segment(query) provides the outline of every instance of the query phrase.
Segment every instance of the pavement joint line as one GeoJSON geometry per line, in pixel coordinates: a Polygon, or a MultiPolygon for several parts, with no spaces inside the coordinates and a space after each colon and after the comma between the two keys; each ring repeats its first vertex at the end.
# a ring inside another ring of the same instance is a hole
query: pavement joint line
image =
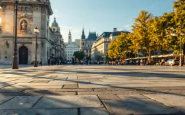
{"type": "Polygon", "coordinates": [[[34,107],[44,96],[42,96],[32,105],[33,106],[28,109],[30,109],[34,107]]]}
{"type": "Polygon", "coordinates": [[[17,97],[19,96],[15,96],[1,103],[0,104],[1,105],[15,98],[16,97],[17,97]]]}
{"type": "Polygon", "coordinates": [[[143,96],[156,102],[165,106],[166,107],[176,110],[179,114],[182,113],[183,114],[185,114],[185,113],[181,111],[174,107],[170,106],[167,105],[163,103],[149,97],[144,94],[142,94],[143,96]],[[180,113],[179,113],[179,112],[180,112],[180,113]]]}
{"type": "Polygon", "coordinates": [[[81,115],[81,113],[80,108],[77,108],[77,115],[81,115]]]}
{"type": "Polygon", "coordinates": [[[109,114],[110,115],[111,115],[111,114],[106,106],[103,102],[98,95],[96,95],[101,103],[102,103],[103,107],[106,109],[109,114]]]}

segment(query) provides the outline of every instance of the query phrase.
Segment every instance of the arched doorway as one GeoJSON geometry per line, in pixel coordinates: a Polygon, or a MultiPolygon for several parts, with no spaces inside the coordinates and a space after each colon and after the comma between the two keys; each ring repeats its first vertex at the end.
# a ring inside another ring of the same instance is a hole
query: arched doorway
{"type": "Polygon", "coordinates": [[[23,46],[19,48],[19,64],[28,64],[28,48],[24,46],[23,46]]]}

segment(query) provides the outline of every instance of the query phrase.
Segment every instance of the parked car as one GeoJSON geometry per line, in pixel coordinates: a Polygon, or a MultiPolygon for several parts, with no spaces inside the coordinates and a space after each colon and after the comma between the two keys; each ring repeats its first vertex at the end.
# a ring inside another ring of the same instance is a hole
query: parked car
{"type": "Polygon", "coordinates": [[[171,59],[170,59],[165,62],[165,66],[172,66],[179,65],[179,60],[171,59]]]}

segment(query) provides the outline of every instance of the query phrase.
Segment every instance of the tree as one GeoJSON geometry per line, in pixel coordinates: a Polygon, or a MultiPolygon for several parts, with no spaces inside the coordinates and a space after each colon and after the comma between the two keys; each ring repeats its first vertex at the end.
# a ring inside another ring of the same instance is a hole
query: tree
{"type": "Polygon", "coordinates": [[[116,56],[116,40],[112,40],[108,47],[108,57],[111,58],[115,58],[116,56]]]}
{"type": "Polygon", "coordinates": [[[116,49],[115,53],[117,54],[117,58],[127,58],[128,51],[130,54],[131,50],[130,47],[132,44],[128,34],[124,32],[122,32],[121,35],[117,36],[116,39],[116,49]]]}
{"type": "Polygon", "coordinates": [[[73,57],[74,55],[76,59],[77,57],[79,61],[83,59],[84,59],[85,55],[86,54],[82,51],[78,51],[74,52],[73,57]]]}
{"type": "Polygon", "coordinates": [[[151,43],[155,45],[154,50],[161,51],[162,53],[162,54],[167,51],[172,47],[169,46],[173,45],[170,43],[172,43],[172,39],[169,35],[168,30],[173,24],[174,26],[173,16],[174,18],[174,13],[172,12],[168,13],[166,13],[162,16],[160,17],[156,17],[152,19],[150,29],[149,27],[150,32],[149,37],[150,35],[151,43]]]}
{"type": "Polygon", "coordinates": [[[90,56],[86,56],[86,60],[89,60],[87,61],[91,60],[91,57],[90,56]]]}
{"type": "Polygon", "coordinates": [[[151,40],[149,28],[150,28],[152,19],[152,14],[151,14],[146,11],[141,11],[139,15],[135,20],[135,22],[133,26],[132,25],[132,30],[134,34],[134,37],[132,39],[133,46],[137,48],[136,49],[139,47],[141,49],[142,53],[146,52],[146,53],[149,57],[148,61],[150,61],[151,56],[151,52],[154,50],[155,46],[155,45],[151,40]]]}
{"type": "Polygon", "coordinates": [[[127,33],[123,32],[122,31],[121,35],[117,36],[115,40],[112,40],[108,48],[108,57],[111,58],[125,58],[127,57],[127,53],[130,51],[130,47],[132,44],[130,39],[127,33]]]}
{"type": "Polygon", "coordinates": [[[174,16],[176,24],[174,28],[176,31],[177,36],[178,40],[177,44],[179,47],[180,41],[180,37],[182,37],[182,41],[183,47],[182,46],[183,50],[183,54],[185,55],[185,33],[184,35],[185,31],[185,20],[184,22],[185,18],[185,0],[179,0],[176,2],[174,2],[175,16],[174,16]],[[180,35],[184,34],[183,35],[183,36],[180,35]]]}
{"type": "Polygon", "coordinates": [[[102,60],[102,56],[100,55],[95,55],[95,59],[98,61],[101,61],[102,60]]]}

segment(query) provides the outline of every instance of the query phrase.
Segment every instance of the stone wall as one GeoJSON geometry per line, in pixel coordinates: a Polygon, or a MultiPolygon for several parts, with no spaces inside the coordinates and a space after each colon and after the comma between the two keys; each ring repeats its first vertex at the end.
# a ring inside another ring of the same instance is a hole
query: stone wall
{"type": "MultiPolygon", "coordinates": [[[[44,63],[47,63],[47,59],[50,54],[50,50],[52,46],[52,45],[50,41],[51,40],[55,38],[53,36],[49,36],[49,18],[51,14],[51,12],[48,6],[44,6],[44,5],[40,3],[36,4],[36,3],[32,4],[28,4],[28,2],[22,2],[21,0],[21,5],[20,3],[18,7],[17,26],[17,31],[18,35],[17,36],[17,43],[18,41],[17,47],[17,51],[18,61],[19,63],[19,49],[23,46],[25,46],[28,50],[28,64],[31,64],[35,59],[36,38],[34,31],[33,31],[35,27],[39,28],[40,32],[38,36],[38,43],[37,58],[38,60],[42,59],[44,63]]],[[[3,64],[11,64],[13,55],[14,45],[13,46],[14,34],[14,5],[10,2],[6,1],[2,1],[2,9],[0,9],[0,16],[1,20],[0,27],[2,28],[2,32],[0,34],[0,63],[3,64]]]]}

